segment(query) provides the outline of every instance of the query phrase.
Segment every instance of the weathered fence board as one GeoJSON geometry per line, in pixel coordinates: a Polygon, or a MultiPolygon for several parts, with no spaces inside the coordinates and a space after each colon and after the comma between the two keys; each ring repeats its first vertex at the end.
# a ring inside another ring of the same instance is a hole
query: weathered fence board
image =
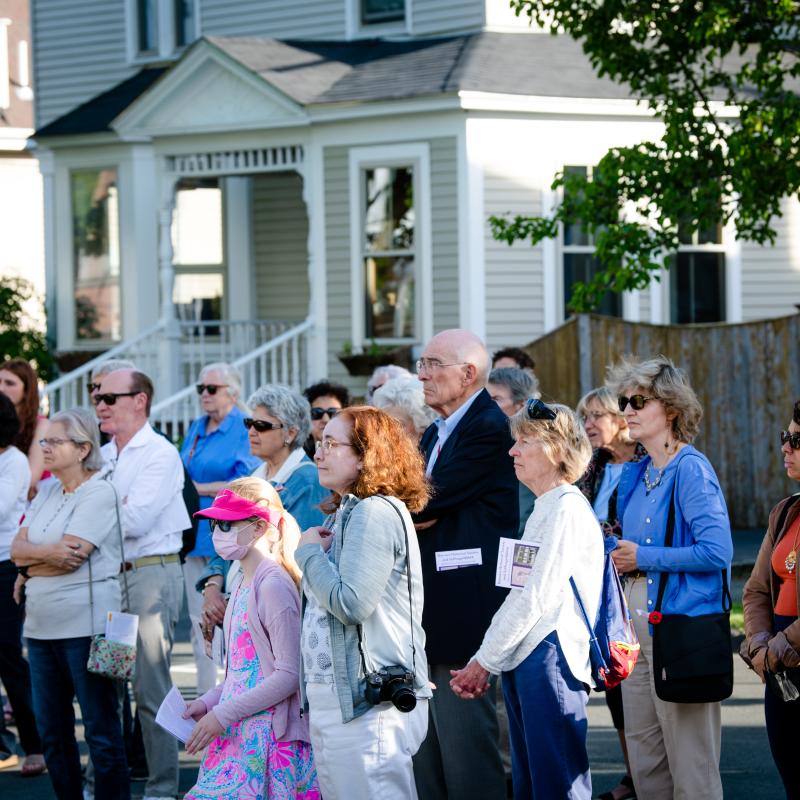
{"type": "Polygon", "coordinates": [[[778,435],[789,423],[793,401],[800,399],[800,315],[740,324],[662,326],[628,322],[600,315],[579,315],[526,347],[536,362],[536,370],[544,398],[564,402],[574,407],[582,394],[604,382],[607,368],[626,354],[645,359],[662,353],[686,370],[705,412],[696,446],[708,456],[717,470],[735,527],[764,527],[770,510],[777,501],[798,488],[786,478],[782,465],[778,435]]]}

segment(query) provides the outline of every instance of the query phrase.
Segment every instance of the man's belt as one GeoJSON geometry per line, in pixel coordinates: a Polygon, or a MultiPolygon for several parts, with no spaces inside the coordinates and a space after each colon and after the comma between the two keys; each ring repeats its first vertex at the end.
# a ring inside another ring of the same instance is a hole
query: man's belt
{"type": "Polygon", "coordinates": [[[180,558],[178,554],[171,554],[167,555],[157,555],[144,557],[130,561],[123,562],[120,567],[120,572],[125,572],[153,565],[163,565],[171,563],[180,563],[180,558]]]}
{"type": "Polygon", "coordinates": [[[639,570],[633,570],[623,574],[623,577],[627,579],[632,579],[643,578],[647,576],[647,572],[639,570]]]}

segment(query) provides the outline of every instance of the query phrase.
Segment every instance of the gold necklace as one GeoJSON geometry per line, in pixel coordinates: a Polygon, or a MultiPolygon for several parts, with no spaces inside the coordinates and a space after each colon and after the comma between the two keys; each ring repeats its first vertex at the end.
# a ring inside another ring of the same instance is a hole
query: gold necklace
{"type": "Polygon", "coordinates": [[[785,559],[784,564],[789,574],[791,575],[797,567],[797,551],[798,537],[800,537],[800,525],[795,535],[791,551],[788,554],[785,559]]]}

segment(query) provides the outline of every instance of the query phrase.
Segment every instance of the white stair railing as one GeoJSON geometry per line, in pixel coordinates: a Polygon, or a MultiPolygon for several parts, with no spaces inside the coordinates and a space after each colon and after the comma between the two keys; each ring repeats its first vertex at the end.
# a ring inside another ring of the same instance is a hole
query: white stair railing
{"type": "MultiPolygon", "coordinates": [[[[250,394],[261,385],[268,383],[279,383],[287,385],[299,391],[308,383],[308,337],[313,325],[310,320],[306,320],[255,347],[245,355],[230,362],[241,371],[243,385],[242,397],[245,402],[250,394]]],[[[192,374],[190,386],[153,405],[150,417],[151,425],[159,428],[174,441],[178,442],[185,434],[190,424],[200,413],[194,382],[200,367],[192,374]]],[[[209,363],[208,355],[214,360],[226,360],[206,350],[206,360],[201,363],[209,363]]]]}
{"type": "Polygon", "coordinates": [[[164,327],[162,322],[135,337],[109,349],[74,370],[47,384],[42,391],[42,402],[44,410],[49,414],[78,406],[91,406],[88,386],[94,369],[102,363],[110,359],[126,359],[134,362],[139,369],[148,374],[153,375],[157,373],[158,346],[164,327]]]}

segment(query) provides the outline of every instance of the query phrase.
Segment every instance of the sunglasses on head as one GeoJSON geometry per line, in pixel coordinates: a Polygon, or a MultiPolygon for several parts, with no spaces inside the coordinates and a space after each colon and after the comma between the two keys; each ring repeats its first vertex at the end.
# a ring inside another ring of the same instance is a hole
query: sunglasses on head
{"type": "Polygon", "coordinates": [[[87,384],[87,388],[90,394],[94,392],[99,390],[101,387],[101,383],[96,383],[92,382],[87,384]]]}
{"type": "Polygon", "coordinates": [[[557,416],[556,411],[536,397],[527,401],[526,409],[527,415],[530,420],[555,420],[557,416]]]}
{"type": "Polygon", "coordinates": [[[201,395],[205,392],[212,396],[216,394],[219,389],[225,388],[229,385],[225,384],[219,385],[211,384],[196,384],[196,390],[198,395],[201,395]]]}
{"type": "Polygon", "coordinates": [[[792,433],[788,431],[782,431],[780,434],[781,447],[788,443],[793,450],[800,449],[800,431],[792,433]]]}
{"type": "MultiPolygon", "coordinates": [[[[212,534],[217,527],[224,533],[229,532],[234,524],[238,522],[244,522],[249,520],[225,520],[209,519],[209,526],[212,534]]],[[[251,523],[257,520],[250,518],[249,521],[251,523]]]]}
{"type": "Polygon", "coordinates": [[[629,397],[625,396],[618,396],[618,403],[620,412],[624,412],[628,404],[630,404],[631,408],[637,411],[642,410],[648,401],[654,399],[654,398],[640,394],[636,394],[629,397]]]}
{"type": "Polygon", "coordinates": [[[321,420],[327,413],[330,419],[334,418],[341,410],[341,409],[333,407],[328,408],[316,407],[312,407],[310,414],[312,420],[317,421],[321,420]]]}
{"type": "Polygon", "coordinates": [[[285,426],[281,423],[273,423],[268,421],[258,420],[251,418],[245,418],[243,421],[245,427],[249,430],[253,428],[260,433],[282,428],[285,426]]]}
{"type": "Polygon", "coordinates": [[[114,406],[118,397],[130,397],[135,396],[141,392],[131,391],[131,392],[119,393],[103,393],[94,395],[92,399],[93,403],[98,406],[101,401],[108,406],[114,406]]]}

